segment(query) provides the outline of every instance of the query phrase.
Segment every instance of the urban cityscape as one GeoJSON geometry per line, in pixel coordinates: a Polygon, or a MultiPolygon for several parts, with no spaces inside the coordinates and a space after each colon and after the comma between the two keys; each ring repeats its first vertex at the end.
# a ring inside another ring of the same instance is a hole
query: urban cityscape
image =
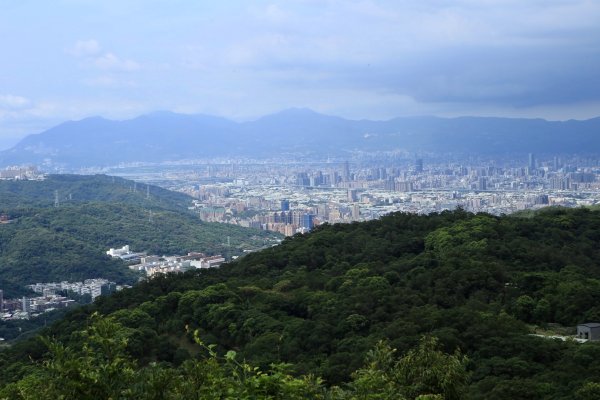
{"type": "Polygon", "coordinates": [[[51,311],[71,307],[76,304],[89,303],[94,301],[97,297],[118,291],[129,286],[125,285],[118,285],[105,279],[97,278],[95,279],[87,279],[81,282],[73,282],[65,281],[59,282],[37,283],[26,286],[37,295],[35,295],[14,299],[4,299],[4,293],[0,289],[0,319],[4,321],[8,320],[29,319],[51,311]]]}
{"type": "MultiPolygon", "coordinates": [[[[247,160],[243,162],[222,159],[152,165],[140,164],[81,171],[81,173],[102,173],[134,179],[136,183],[130,190],[147,191],[150,183],[191,195],[193,199],[189,207],[202,221],[224,223],[274,232],[287,236],[308,232],[318,225],[372,220],[393,212],[405,212],[423,214],[461,208],[471,212],[483,212],[499,215],[551,206],[576,207],[600,204],[600,159],[593,157],[538,157],[532,152],[521,159],[500,161],[479,159],[445,161],[435,157],[413,158],[367,155],[352,161],[336,160],[298,162],[293,160],[247,160]]],[[[0,299],[1,319],[21,319],[59,308],[67,307],[76,302],[68,295],[89,295],[91,302],[98,296],[123,288],[103,279],[89,279],[83,282],[56,282],[31,284],[27,287],[40,296],[15,299],[0,299]]],[[[221,255],[207,256],[199,251],[182,256],[148,255],[144,252],[134,252],[125,246],[105,252],[108,256],[121,259],[128,268],[150,278],[158,274],[183,272],[190,269],[219,267],[226,259],[221,255]]],[[[34,166],[13,166],[0,171],[0,180],[43,180],[46,173],[34,166]]],[[[12,222],[7,215],[1,215],[0,223],[12,222]]]]}
{"type": "Polygon", "coordinates": [[[298,162],[292,160],[248,161],[244,162],[222,159],[192,163],[177,163],[166,165],[129,165],[94,171],[120,176],[186,193],[194,197],[193,208],[204,221],[225,223],[278,232],[287,236],[305,232],[322,223],[345,223],[375,219],[392,212],[406,212],[422,214],[462,208],[471,212],[485,212],[498,215],[550,206],[574,207],[595,205],[600,201],[599,158],[554,156],[538,158],[533,152],[519,159],[507,160],[486,160],[482,158],[444,160],[438,157],[414,158],[368,155],[353,161],[338,160],[298,162]]]}

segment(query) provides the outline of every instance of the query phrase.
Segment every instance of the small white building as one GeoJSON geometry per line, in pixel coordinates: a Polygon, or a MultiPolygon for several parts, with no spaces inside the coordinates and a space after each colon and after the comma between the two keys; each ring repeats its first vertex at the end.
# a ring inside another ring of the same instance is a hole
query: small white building
{"type": "Polygon", "coordinates": [[[124,261],[129,262],[140,262],[141,258],[146,256],[146,253],[142,252],[142,253],[131,252],[129,245],[126,245],[119,249],[111,248],[105,253],[113,258],[118,258],[124,261]]]}

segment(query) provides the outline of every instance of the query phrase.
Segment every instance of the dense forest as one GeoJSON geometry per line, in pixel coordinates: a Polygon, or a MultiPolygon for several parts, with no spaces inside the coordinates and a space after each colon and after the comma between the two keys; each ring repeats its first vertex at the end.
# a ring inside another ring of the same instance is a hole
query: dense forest
{"type": "Polygon", "coordinates": [[[88,202],[107,202],[140,205],[149,208],[157,208],[180,211],[186,209],[191,203],[191,198],[185,194],[167,190],[158,186],[142,184],[122,178],[104,175],[88,175],[55,174],[46,176],[44,180],[0,180],[0,212],[9,212],[14,209],[33,207],[38,208],[53,207],[56,199],[62,204],[76,204],[88,202]]]}
{"type": "MultiPolygon", "coordinates": [[[[589,342],[584,344],[531,336],[534,331],[573,334],[575,323],[600,321],[600,212],[582,208],[573,210],[549,208],[532,215],[498,217],[459,210],[424,216],[397,213],[372,222],[320,226],[311,233],[286,239],[281,245],[249,255],[218,269],[158,277],[69,313],[67,317],[43,331],[44,340],[35,339],[19,342],[0,355],[0,371],[5,395],[67,374],[75,385],[84,385],[85,378],[63,371],[74,364],[71,359],[98,365],[111,362],[101,352],[81,354],[94,346],[88,343],[95,318],[118,327],[112,330],[126,332],[122,339],[104,338],[122,343],[122,355],[116,358],[128,363],[131,373],[169,382],[171,394],[151,398],[172,398],[193,375],[201,379],[197,368],[234,386],[232,394],[249,384],[267,390],[257,382],[229,380],[247,368],[252,379],[273,379],[271,398],[319,398],[309,390],[322,390],[319,395],[344,398],[414,398],[427,394],[445,398],[496,399],[587,399],[600,397],[600,344],[589,342]],[[453,377],[441,377],[434,367],[422,367],[437,357],[456,367],[453,377]],[[411,359],[410,369],[432,377],[427,386],[408,378],[402,366],[411,359]],[[297,397],[273,394],[284,390],[284,381],[299,389],[297,397]],[[434,385],[445,381],[457,392],[445,391],[434,385]],[[370,387],[374,397],[367,397],[360,384],[370,387]]],[[[120,394],[135,391],[132,380],[118,388],[120,394]]]]}
{"type": "Polygon", "coordinates": [[[105,176],[51,175],[44,181],[0,181],[0,214],[5,214],[11,219],[10,223],[0,224],[0,287],[8,298],[24,293],[24,285],[40,282],[68,280],[74,281],[100,277],[123,283],[134,283],[140,277],[128,270],[122,262],[110,258],[105,253],[108,248],[129,244],[133,250],[162,255],[183,254],[192,251],[238,255],[248,248],[259,248],[272,243],[273,234],[229,225],[203,222],[186,208],[192,203],[189,196],[153,186],[137,185],[133,181],[105,176]],[[59,207],[54,207],[55,193],[59,193],[59,207]],[[231,246],[226,246],[229,235],[231,246]]]}

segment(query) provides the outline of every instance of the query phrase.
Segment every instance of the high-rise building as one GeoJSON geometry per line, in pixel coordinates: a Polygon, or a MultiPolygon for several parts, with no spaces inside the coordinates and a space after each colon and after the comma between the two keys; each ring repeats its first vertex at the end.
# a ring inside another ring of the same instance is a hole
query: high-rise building
{"type": "Polygon", "coordinates": [[[307,214],[303,214],[302,217],[300,226],[310,230],[314,227],[314,215],[306,213],[307,214]]]}
{"type": "Polygon", "coordinates": [[[358,204],[354,204],[352,208],[352,219],[355,221],[359,220],[360,216],[360,208],[358,204]]]}
{"type": "Polygon", "coordinates": [[[346,182],[350,181],[350,175],[349,162],[345,160],[342,174],[342,178],[344,182],[346,182]]]}
{"type": "Polygon", "coordinates": [[[415,172],[420,173],[424,172],[423,171],[423,159],[419,158],[420,159],[416,159],[415,164],[415,172]]]}
{"type": "Polygon", "coordinates": [[[385,190],[394,191],[395,189],[395,179],[393,176],[389,176],[386,181],[385,184],[385,190]]]}
{"type": "Polygon", "coordinates": [[[334,187],[338,184],[339,180],[339,175],[337,171],[334,171],[329,174],[330,180],[330,184],[333,188],[334,187]]]}
{"type": "Polygon", "coordinates": [[[289,211],[289,200],[285,199],[280,201],[282,202],[280,203],[281,207],[281,211],[289,211]]]}
{"type": "Polygon", "coordinates": [[[28,297],[23,297],[22,300],[22,307],[21,307],[23,312],[30,312],[31,310],[31,299],[27,298],[28,297]]]}
{"type": "Polygon", "coordinates": [[[396,191],[403,192],[409,192],[413,191],[413,186],[412,182],[406,181],[398,181],[400,182],[396,182],[395,187],[396,185],[396,191]]]}
{"type": "Polygon", "coordinates": [[[478,183],[478,189],[481,190],[487,190],[487,181],[486,177],[480,177],[478,183]]]}
{"type": "Polygon", "coordinates": [[[309,186],[310,182],[308,175],[306,172],[300,172],[302,173],[298,173],[296,177],[296,185],[301,186],[309,186]]]}
{"type": "Polygon", "coordinates": [[[318,170],[314,175],[314,186],[319,186],[323,185],[324,181],[324,177],[323,176],[322,171],[318,170]]]}
{"type": "Polygon", "coordinates": [[[528,156],[528,166],[530,170],[534,170],[536,167],[536,162],[535,157],[533,153],[529,153],[528,156]]]}
{"type": "Polygon", "coordinates": [[[348,201],[350,202],[354,202],[358,201],[357,192],[357,190],[355,189],[348,189],[347,196],[348,201]]]}
{"type": "Polygon", "coordinates": [[[293,217],[291,212],[287,211],[282,211],[279,213],[274,213],[274,222],[279,223],[288,224],[292,224],[293,222],[293,217]]]}

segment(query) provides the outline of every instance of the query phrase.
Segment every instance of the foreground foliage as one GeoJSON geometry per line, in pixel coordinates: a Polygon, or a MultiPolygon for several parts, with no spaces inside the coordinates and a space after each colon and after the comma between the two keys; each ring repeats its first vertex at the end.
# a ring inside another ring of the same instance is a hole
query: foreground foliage
{"type": "Polygon", "coordinates": [[[468,377],[465,367],[466,359],[459,354],[447,355],[438,350],[436,339],[424,337],[419,346],[397,361],[393,356],[394,350],[381,342],[367,356],[367,365],[355,373],[355,379],[345,387],[326,388],[320,378],[311,375],[296,377],[289,375],[287,364],[272,364],[267,372],[240,360],[234,351],[227,352],[224,357],[218,357],[213,345],[206,346],[196,334],[195,340],[206,353],[175,368],[154,363],[140,369],[126,350],[132,332],[110,318],[101,318],[94,314],[90,327],[78,333],[85,341],[79,350],[54,340],[42,339],[48,350],[48,356],[32,368],[25,378],[6,387],[0,392],[0,398],[9,400],[100,399],[328,399],[449,399],[458,399],[464,391],[468,377]]]}

